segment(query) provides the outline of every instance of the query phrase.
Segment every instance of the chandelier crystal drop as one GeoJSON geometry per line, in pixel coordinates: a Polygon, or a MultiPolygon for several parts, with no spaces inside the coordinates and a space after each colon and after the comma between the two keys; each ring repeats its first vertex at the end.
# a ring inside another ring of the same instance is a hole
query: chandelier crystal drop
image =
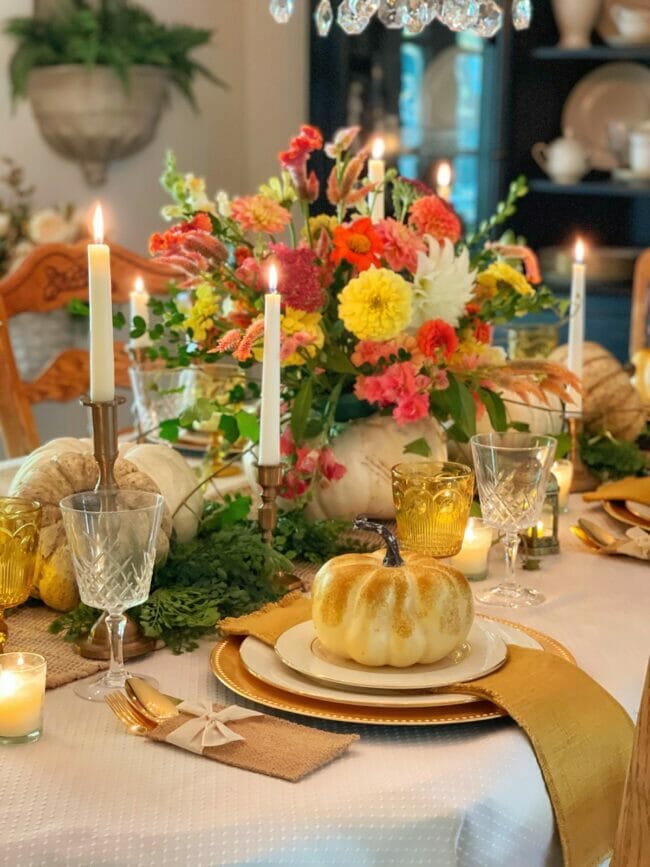
{"type": "MultiPolygon", "coordinates": [[[[455,32],[470,31],[482,37],[491,38],[499,32],[505,21],[504,8],[508,6],[504,0],[320,0],[314,14],[314,21],[318,35],[325,37],[329,34],[335,17],[340,28],[348,35],[357,35],[365,30],[374,16],[390,29],[401,29],[410,35],[417,35],[436,19],[455,32]]],[[[517,31],[530,27],[532,16],[532,0],[512,0],[512,24],[517,31]]],[[[287,23],[294,12],[296,0],[270,0],[269,7],[272,17],[279,23],[287,23]]]]}

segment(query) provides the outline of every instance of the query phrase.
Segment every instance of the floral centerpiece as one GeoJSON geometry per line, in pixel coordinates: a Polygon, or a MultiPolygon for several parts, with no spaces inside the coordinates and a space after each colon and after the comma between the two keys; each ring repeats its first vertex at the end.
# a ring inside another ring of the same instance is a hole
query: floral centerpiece
{"type": "MultiPolygon", "coordinates": [[[[442,456],[423,426],[435,426],[435,444],[444,442],[437,423],[445,424],[447,436],[466,442],[485,413],[495,428],[504,429],[509,424],[500,394],[506,391],[524,401],[548,402],[548,394],[566,402],[577,382],[563,367],[546,362],[508,362],[502,350],[492,345],[492,325],[533,312],[559,308],[556,300],[542,282],[534,257],[526,247],[488,243],[495,230],[515,213],[516,200],[527,192],[523,178],[513,183],[497,214],[471,235],[464,235],[461,221],[449,203],[418,182],[408,180],[389,170],[382,184],[370,182],[366,175],[367,149],[355,149],[358,128],[343,129],[327,145],[316,127],[306,125],[279,156],[281,171],[251,195],[229,198],[224,192],[209,200],[202,179],[180,173],[171,153],[162,180],[175,202],[163,210],[165,217],[181,221],[150,239],[151,253],[179,271],[178,291],[167,301],[150,302],[161,320],[150,330],[153,357],[161,355],[171,364],[209,363],[227,356],[246,368],[261,358],[263,339],[262,307],[269,263],[277,264],[283,306],[282,323],[284,495],[305,500],[340,482],[353,467],[336,449],[347,431],[366,418],[380,419],[400,434],[400,452],[442,456]],[[333,164],[324,190],[329,207],[317,207],[321,184],[308,162],[321,149],[333,164]],[[370,215],[376,195],[390,202],[392,215],[373,223],[370,215]]],[[[220,406],[222,431],[232,441],[244,432],[254,438],[250,414],[220,406]]],[[[189,426],[216,408],[203,404],[167,424],[163,433],[173,440],[179,424],[189,426]]],[[[361,438],[362,451],[377,451],[377,444],[361,438]]],[[[143,333],[144,320],[135,320],[132,335],[143,333]]]]}

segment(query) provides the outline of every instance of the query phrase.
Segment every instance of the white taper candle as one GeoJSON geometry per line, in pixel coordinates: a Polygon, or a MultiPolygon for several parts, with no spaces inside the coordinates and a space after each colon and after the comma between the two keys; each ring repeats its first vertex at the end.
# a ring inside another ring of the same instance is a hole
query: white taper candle
{"type": "Polygon", "coordinates": [[[93,222],[95,243],[88,245],[88,273],[90,316],[90,397],[93,402],[108,402],[114,400],[115,394],[114,351],[111,287],[110,258],[110,247],[103,243],[103,216],[99,204],[95,211],[93,222]]]}
{"type": "Polygon", "coordinates": [[[280,381],[281,321],[281,297],[277,290],[277,267],[271,264],[269,271],[269,291],[265,296],[263,362],[262,379],[260,435],[258,463],[263,466],[280,464],[280,381]]]}
{"type": "MultiPolygon", "coordinates": [[[[575,254],[572,272],[567,364],[569,370],[582,380],[583,372],[583,352],[585,336],[586,278],[586,266],[584,262],[585,252],[585,246],[582,240],[578,239],[575,246],[575,254]]],[[[574,403],[569,407],[571,411],[581,415],[583,407],[582,394],[575,393],[574,403]]]]}
{"type": "Polygon", "coordinates": [[[372,150],[372,156],[368,162],[368,181],[379,184],[379,188],[368,195],[368,205],[372,222],[376,223],[384,219],[385,213],[385,192],[384,188],[385,174],[385,161],[382,159],[385,147],[382,138],[376,138],[373,143],[372,150]]]}

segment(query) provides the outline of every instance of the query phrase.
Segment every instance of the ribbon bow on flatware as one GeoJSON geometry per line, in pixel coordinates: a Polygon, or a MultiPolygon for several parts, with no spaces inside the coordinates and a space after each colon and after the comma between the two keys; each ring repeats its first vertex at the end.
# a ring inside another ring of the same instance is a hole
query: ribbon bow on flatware
{"type": "Polygon", "coordinates": [[[201,755],[205,748],[221,746],[230,742],[246,740],[241,736],[228,727],[226,723],[264,715],[260,713],[234,705],[228,706],[219,711],[213,710],[212,702],[198,702],[184,702],[178,705],[178,710],[182,713],[190,714],[194,718],[189,720],[167,735],[166,741],[170,743],[201,755]]]}

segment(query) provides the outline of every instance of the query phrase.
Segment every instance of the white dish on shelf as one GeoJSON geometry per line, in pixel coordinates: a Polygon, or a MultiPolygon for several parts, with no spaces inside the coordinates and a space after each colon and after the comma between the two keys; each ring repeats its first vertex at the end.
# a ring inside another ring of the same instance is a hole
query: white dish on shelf
{"type": "Polygon", "coordinates": [[[608,123],[618,121],[631,128],[650,119],[650,69],[641,64],[623,62],[602,65],[583,77],[570,92],[562,112],[562,129],[565,136],[574,136],[589,152],[592,166],[597,169],[608,171],[615,168],[615,158],[611,152],[608,137],[608,123]]]}
{"type": "MultiPolygon", "coordinates": [[[[363,691],[316,682],[283,664],[272,647],[252,637],[247,637],[240,647],[240,657],[248,671],[260,680],[290,693],[337,703],[375,707],[405,708],[410,707],[432,707],[471,703],[481,700],[473,696],[449,693],[403,692],[399,693],[363,691]]],[[[541,649],[541,644],[513,625],[499,623],[489,620],[489,628],[496,633],[507,643],[533,649],[541,649]]]]}
{"type": "Polygon", "coordinates": [[[406,668],[365,666],[333,654],[323,647],[317,636],[313,621],[309,620],[293,627],[284,632],[276,642],[275,651],[281,661],[287,666],[313,680],[323,683],[359,690],[417,690],[441,688],[455,682],[467,681],[484,675],[499,668],[506,661],[507,651],[506,644],[491,624],[486,625],[475,619],[463,646],[436,663],[414,665],[406,668]]]}
{"type": "Polygon", "coordinates": [[[620,33],[615,33],[605,37],[603,37],[607,44],[612,47],[627,47],[650,48],[650,37],[646,34],[634,36],[626,36],[620,33]]]}

